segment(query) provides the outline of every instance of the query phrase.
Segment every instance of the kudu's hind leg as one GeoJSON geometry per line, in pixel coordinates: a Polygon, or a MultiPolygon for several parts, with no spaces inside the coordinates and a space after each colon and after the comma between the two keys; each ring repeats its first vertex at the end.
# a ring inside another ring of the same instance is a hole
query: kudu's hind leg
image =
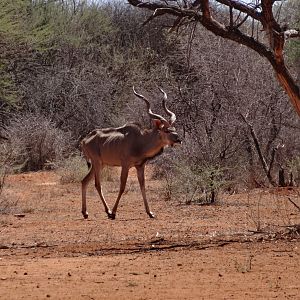
{"type": "Polygon", "coordinates": [[[97,190],[101,200],[104,206],[106,212],[109,218],[111,218],[112,213],[107,203],[106,202],[102,192],[101,182],[100,179],[102,168],[102,166],[98,168],[96,168],[95,173],[95,184],[96,190],[97,190]]]}
{"type": "Polygon", "coordinates": [[[86,202],[86,193],[88,185],[92,178],[94,174],[94,170],[92,166],[90,169],[88,173],[81,182],[82,184],[82,213],[84,218],[87,219],[88,217],[87,207],[86,202]]]}
{"type": "Polygon", "coordinates": [[[144,172],[145,166],[138,166],[140,167],[136,167],[138,179],[140,186],[141,191],[144,203],[145,209],[150,218],[154,218],[154,215],[150,210],[146,196],[145,185],[145,181],[144,172]]]}

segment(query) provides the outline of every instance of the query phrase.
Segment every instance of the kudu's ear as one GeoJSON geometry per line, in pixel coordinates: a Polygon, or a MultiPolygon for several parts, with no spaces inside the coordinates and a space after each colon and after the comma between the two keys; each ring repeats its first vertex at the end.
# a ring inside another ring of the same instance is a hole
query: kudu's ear
{"type": "Polygon", "coordinates": [[[160,129],[162,129],[164,125],[163,124],[161,120],[157,119],[152,119],[153,124],[155,128],[160,129]]]}
{"type": "Polygon", "coordinates": [[[169,123],[163,120],[156,119],[152,119],[154,127],[158,129],[168,128],[170,126],[169,123]]]}

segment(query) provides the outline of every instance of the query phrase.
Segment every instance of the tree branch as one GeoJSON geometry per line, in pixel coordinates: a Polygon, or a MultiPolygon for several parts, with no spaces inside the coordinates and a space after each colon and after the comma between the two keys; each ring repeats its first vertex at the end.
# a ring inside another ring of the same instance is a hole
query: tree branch
{"type": "Polygon", "coordinates": [[[227,6],[233,8],[250,16],[254,19],[260,21],[261,21],[261,13],[256,9],[260,6],[256,6],[252,7],[249,5],[243,3],[236,0],[216,0],[216,2],[227,6]]]}
{"type": "MultiPolygon", "coordinates": [[[[270,183],[274,186],[276,186],[276,183],[273,178],[270,171],[271,171],[271,167],[273,163],[271,159],[271,162],[269,167],[264,156],[262,152],[261,146],[258,139],[257,135],[252,125],[253,124],[250,124],[246,117],[241,113],[239,114],[247,126],[249,130],[258,155],[264,171],[270,183]]],[[[275,156],[275,152],[274,150],[274,155],[273,160],[275,156]]]]}
{"type": "MultiPolygon", "coordinates": [[[[272,66],[276,74],[277,79],[288,95],[296,111],[300,115],[300,90],[285,64],[283,53],[284,45],[286,38],[293,37],[299,37],[299,30],[290,30],[286,31],[278,23],[275,19],[272,11],[274,0],[262,0],[256,5],[248,5],[236,0],[214,0],[214,2],[230,7],[229,14],[234,9],[246,15],[245,20],[249,17],[261,23],[268,38],[268,44],[265,44],[252,37],[238,29],[238,26],[232,26],[232,21],[230,22],[231,26],[227,26],[217,21],[211,14],[210,0],[196,0],[189,6],[184,2],[176,1],[176,2],[168,0],[163,1],[157,0],[150,2],[143,0],[127,0],[132,5],[141,8],[145,8],[154,11],[153,15],[145,23],[159,15],[167,14],[182,18],[186,17],[191,21],[195,21],[200,23],[207,29],[217,35],[244,45],[252,49],[262,56],[266,58],[272,66]],[[159,13],[156,9],[162,9],[159,13]]],[[[175,22],[178,27],[179,22],[175,22]]]]}

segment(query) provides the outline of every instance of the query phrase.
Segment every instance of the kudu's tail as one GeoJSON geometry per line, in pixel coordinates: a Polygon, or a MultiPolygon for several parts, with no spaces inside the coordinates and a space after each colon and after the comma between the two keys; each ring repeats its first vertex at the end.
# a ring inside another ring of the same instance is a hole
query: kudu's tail
{"type": "Polygon", "coordinates": [[[86,152],[85,153],[84,145],[84,141],[81,141],[79,145],[79,149],[81,153],[81,154],[84,158],[86,161],[88,168],[89,169],[90,169],[92,165],[90,160],[86,152]]]}

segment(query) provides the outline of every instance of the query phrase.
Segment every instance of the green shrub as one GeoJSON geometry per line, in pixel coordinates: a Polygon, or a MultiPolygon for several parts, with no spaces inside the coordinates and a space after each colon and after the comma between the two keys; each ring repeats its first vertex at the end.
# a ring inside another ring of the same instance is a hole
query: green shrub
{"type": "Polygon", "coordinates": [[[212,203],[216,201],[218,193],[225,184],[223,177],[223,171],[221,168],[213,166],[206,167],[192,166],[185,161],[179,162],[173,162],[171,163],[174,165],[171,169],[164,171],[165,185],[165,196],[167,200],[179,199],[186,204],[196,203],[199,204],[212,203]]]}

